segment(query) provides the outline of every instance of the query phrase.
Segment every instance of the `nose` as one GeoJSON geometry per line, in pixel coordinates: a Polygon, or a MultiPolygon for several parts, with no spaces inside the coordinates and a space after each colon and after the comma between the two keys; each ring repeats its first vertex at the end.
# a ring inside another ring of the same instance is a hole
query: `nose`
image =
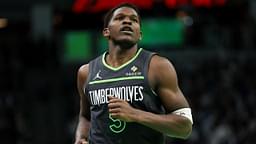
{"type": "Polygon", "coordinates": [[[131,25],[132,23],[129,17],[125,17],[122,23],[122,24],[126,24],[131,25]]]}

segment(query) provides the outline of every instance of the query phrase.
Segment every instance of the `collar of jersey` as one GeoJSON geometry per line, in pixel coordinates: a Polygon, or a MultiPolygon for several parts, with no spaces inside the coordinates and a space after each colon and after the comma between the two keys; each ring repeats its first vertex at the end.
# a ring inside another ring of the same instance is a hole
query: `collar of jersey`
{"type": "Polygon", "coordinates": [[[117,71],[126,66],[135,60],[141,52],[142,50],[142,48],[140,48],[137,52],[135,56],[131,59],[122,65],[118,67],[113,67],[107,64],[105,60],[105,57],[107,52],[104,53],[102,57],[102,62],[104,65],[105,66],[110,69],[114,71],[117,71]]]}

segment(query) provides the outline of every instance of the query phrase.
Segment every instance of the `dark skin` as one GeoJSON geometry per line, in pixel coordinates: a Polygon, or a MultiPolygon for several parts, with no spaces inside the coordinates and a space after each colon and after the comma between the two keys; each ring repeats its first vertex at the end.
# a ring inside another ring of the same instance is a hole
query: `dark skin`
{"type": "MultiPolygon", "coordinates": [[[[156,55],[151,58],[148,74],[149,83],[151,87],[161,99],[162,103],[166,110],[167,114],[156,114],[144,111],[134,108],[125,101],[114,97],[109,97],[109,104],[108,102],[109,112],[113,117],[128,122],[136,122],[154,129],[169,136],[185,139],[189,136],[192,130],[192,124],[190,120],[182,116],[177,115],[170,113],[177,109],[190,107],[179,87],[176,72],[172,64],[166,58],[156,55]]],[[[113,14],[113,16],[109,23],[109,26],[103,30],[103,35],[108,39],[109,53],[105,59],[107,64],[112,67],[120,67],[128,61],[135,55],[138,48],[137,43],[141,38],[139,19],[136,11],[128,7],[120,7],[113,14]],[[132,31],[122,31],[122,27],[130,27],[132,31]]],[[[87,78],[90,65],[86,64],[81,66],[78,72],[77,81],[78,91],[80,95],[80,114],[79,121],[76,133],[76,140],[75,144],[85,144],[88,134],[90,123],[90,105],[86,95],[84,94],[83,90],[84,84],[87,78]]]]}

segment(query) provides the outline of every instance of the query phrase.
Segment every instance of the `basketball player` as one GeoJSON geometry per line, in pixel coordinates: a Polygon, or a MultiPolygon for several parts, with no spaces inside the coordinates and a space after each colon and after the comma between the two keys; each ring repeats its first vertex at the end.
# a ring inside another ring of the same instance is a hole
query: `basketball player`
{"type": "Polygon", "coordinates": [[[84,65],[78,70],[77,83],[80,96],[80,113],[79,120],[76,132],[76,139],[75,144],[163,144],[165,135],[178,138],[187,139],[192,130],[192,117],[191,110],[187,101],[178,86],[177,76],[174,67],[167,59],[149,51],[139,48],[137,44],[142,37],[141,27],[141,21],[138,10],[134,5],[125,3],[114,8],[106,14],[103,32],[103,36],[108,40],[108,51],[99,57],[84,65]]]}

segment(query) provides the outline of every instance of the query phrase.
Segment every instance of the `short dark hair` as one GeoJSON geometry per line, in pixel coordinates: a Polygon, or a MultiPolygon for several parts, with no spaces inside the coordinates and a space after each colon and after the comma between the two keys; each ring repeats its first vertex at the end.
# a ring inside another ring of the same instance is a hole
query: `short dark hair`
{"type": "Polygon", "coordinates": [[[141,24],[141,19],[139,13],[140,13],[138,7],[136,5],[129,3],[123,3],[113,8],[107,12],[104,18],[104,28],[108,27],[108,25],[113,15],[113,14],[115,11],[116,10],[123,7],[126,7],[134,9],[138,15],[140,26],[141,24]]]}

